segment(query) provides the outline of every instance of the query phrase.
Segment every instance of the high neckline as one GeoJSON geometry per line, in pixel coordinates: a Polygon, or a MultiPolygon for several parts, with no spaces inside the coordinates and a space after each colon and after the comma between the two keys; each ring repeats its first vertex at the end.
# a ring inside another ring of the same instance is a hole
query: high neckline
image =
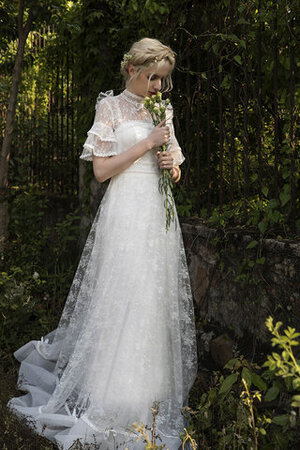
{"type": "Polygon", "coordinates": [[[123,92],[124,95],[129,99],[138,103],[140,103],[144,101],[145,97],[143,96],[138,95],[133,93],[126,88],[123,92]]]}
{"type": "Polygon", "coordinates": [[[144,97],[133,93],[127,89],[125,89],[122,93],[123,97],[126,101],[132,105],[139,111],[143,109],[144,107],[144,97]]]}

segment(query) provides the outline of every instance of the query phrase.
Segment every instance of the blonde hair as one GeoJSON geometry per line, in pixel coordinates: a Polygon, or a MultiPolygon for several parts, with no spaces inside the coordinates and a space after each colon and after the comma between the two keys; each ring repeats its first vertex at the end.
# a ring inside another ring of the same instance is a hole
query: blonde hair
{"type": "Polygon", "coordinates": [[[162,91],[167,91],[171,90],[173,86],[171,77],[171,73],[175,65],[175,54],[171,49],[171,48],[163,44],[158,39],[143,38],[132,45],[128,53],[125,54],[121,63],[121,72],[125,80],[126,86],[134,79],[138,77],[141,72],[153,64],[157,64],[157,70],[163,67],[164,64],[169,63],[171,67],[169,75],[163,80],[162,91]],[[136,70],[136,74],[132,77],[129,76],[128,69],[128,64],[132,64],[136,70]]]}

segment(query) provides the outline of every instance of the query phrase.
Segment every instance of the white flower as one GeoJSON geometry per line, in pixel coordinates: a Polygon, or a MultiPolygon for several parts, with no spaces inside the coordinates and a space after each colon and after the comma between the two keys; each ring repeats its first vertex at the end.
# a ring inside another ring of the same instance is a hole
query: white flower
{"type": "Polygon", "coordinates": [[[33,277],[34,280],[37,280],[39,277],[39,273],[35,271],[32,277],[33,277]]]}

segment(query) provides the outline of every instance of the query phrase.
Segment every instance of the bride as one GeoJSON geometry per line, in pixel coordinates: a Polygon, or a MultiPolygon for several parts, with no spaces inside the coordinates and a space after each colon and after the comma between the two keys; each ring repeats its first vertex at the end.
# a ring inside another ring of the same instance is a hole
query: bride
{"type": "Polygon", "coordinates": [[[137,436],[132,426],[134,422],[152,427],[152,402],[158,402],[159,410],[156,420],[156,432],[169,450],[177,450],[181,442],[179,436],[185,424],[180,410],[185,403],[196,373],[196,352],[193,307],[187,266],[181,233],[177,218],[166,233],[164,198],[157,188],[162,169],[168,169],[175,183],[180,177],[180,166],[184,158],[175,136],[172,120],[172,106],[167,106],[167,119],[154,128],[150,114],[143,104],[144,97],[172,88],[171,74],[175,63],[173,50],[154,39],[145,38],[133,44],[121,63],[121,71],[126,81],[126,89],[115,97],[111,91],[98,96],[94,124],[88,133],[81,159],[92,161],[95,178],[101,182],[110,178],[109,186],[97,212],[86,242],[58,327],[39,341],[31,341],[15,352],[15,357],[21,362],[18,387],[28,394],[10,400],[9,406],[15,414],[27,417],[36,431],[56,443],[60,449],[69,449],[78,438],[82,444],[93,444],[102,450],[120,448],[135,450],[145,448],[142,440],[136,441],[137,436]],[[157,152],[157,147],[169,143],[167,152],[157,152]]]}

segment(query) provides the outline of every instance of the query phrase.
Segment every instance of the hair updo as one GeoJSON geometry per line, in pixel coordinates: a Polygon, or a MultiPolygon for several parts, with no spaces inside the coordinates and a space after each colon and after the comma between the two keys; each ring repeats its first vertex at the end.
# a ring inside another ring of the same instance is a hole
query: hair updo
{"type": "Polygon", "coordinates": [[[171,90],[173,86],[172,84],[171,73],[175,65],[175,54],[171,49],[171,48],[163,44],[158,39],[143,38],[132,45],[128,53],[125,54],[121,63],[121,72],[125,80],[126,87],[130,81],[137,77],[144,70],[156,63],[158,71],[167,61],[170,64],[171,68],[170,74],[163,80],[162,91],[167,91],[171,90]],[[132,78],[129,76],[128,69],[128,64],[132,64],[136,70],[136,74],[132,78]]]}

